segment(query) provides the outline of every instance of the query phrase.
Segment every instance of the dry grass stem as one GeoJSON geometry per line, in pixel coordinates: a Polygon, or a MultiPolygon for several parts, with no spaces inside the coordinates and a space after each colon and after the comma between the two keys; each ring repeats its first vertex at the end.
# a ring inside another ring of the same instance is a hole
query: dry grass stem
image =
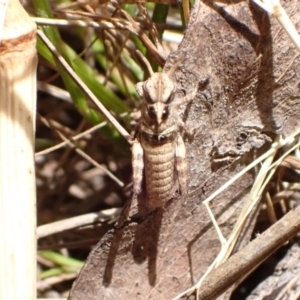
{"type": "Polygon", "coordinates": [[[0,299],[20,299],[29,300],[36,299],[36,238],[35,234],[36,224],[36,197],[34,159],[34,141],[36,102],[36,68],[37,64],[36,43],[36,24],[31,20],[18,0],[13,0],[0,3],[0,89],[0,135],[1,139],[0,146],[0,232],[1,239],[0,258],[0,299]]]}
{"type": "Polygon", "coordinates": [[[48,154],[54,151],[62,148],[71,144],[72,142],[70,141],[76,141],[86,136],[87,136],[93,132],[107,125],[107,122],[102,122],[83,132],[77,135],[76,135],[69,139],[65,141],[54,146],[48,148],[39,152],[35,153],[35,157],[36,157],[48,154]]]}
{"type": "Polygon", "coordinates": [[[43,91],[43,92],[47,93],[52,96],[65,101],[69,103],[72,103],[72,101],[69,93],[65,90],[56,86],[49,84],[45,82],[38,81],[37,83],[37,87],[39,91],[43,91]]]}
{"type": "Polygon", "coordinates": [[[253,0],[253,3],[254,2],[262,8],[269,13],[274,15],[274,16],[281,25],[282,27],[287,33],[298,50],[299,52],[300,50],[300,38],[298,33],[294,25],[287,14],[283,7],[281,6],[280,1],[281,0],[253,0]]]}
{"type": "Polygon", "coordinates": [[[188,295],[196,290],[198,295],[202,286],[203,282],[210,272],[226,261],[231,254],[234,247],[245,222],[252,210],[257,204],[266,186],[271,179],[277,168],[282,162],[286,156],[299,147],[300,143],[299,141],[294,145],[292,144],[300,133],[300,129],[299,129],[286,138],[279,137],[272,145],[271,149],[257,159],[251,164],[245,168],[240,172],[204,201],[203,202],[208,211],[210,217],[219,237],[221,245],[221,250],[213,262],[209,267],[205,273],[197,283],[196,285],[190,288],[179,295],[174,299],[179,299],[184,295],[188,295]],[[209,206],[209,202],[211,201],[250,169],[259,164],[262,163],[261,167],[246,201],[238,219],[235,224],[234,228],[227,240],[225,239],[209,206]],[[276,154],[279,149],[287,145],[292,145],[280,158],[273,162],[276,154]]]}
{"type": "Polygon", "coordinates": [[[119,132],[127,141],[130,141],[130,136],[128,133],[112,115],[102,104],[96,97],[88,88],[85,84],[80,78],[72,69],[65,60],[58,52],[54,46],[42,31],[38,30],[38,34],[39,36],[47,47],[56,58],[62,66],[73,79],[91,101],[98,107],[100,111],[103,115],[119,132]]]}
{"type": "MultiPolygon", "coordinates": [[[[150,38],[141,30],[139,26],[135,21],[130,15],[129,13],[122,9],[118,9],[123,15],[131,24],[131,25],[134,29],[135,33],[141,40],[149,52],[157,62],[160,66],[164,66],[167,56],[167,55],[162,47],[157,48],[152,42],[150,38]]],[[[114,0],[112,0],[112,4],[113,2],[118,8],[119,4],[114,0]]],[[[157,44],[160,45],[160,43],[157,44]]]]}
{"type": "MultiPolygon", "coordinates": [[[[100,18],[99,20],[99,16],[85,13],[75,13],[78,15],[82,15],[89,18],[97,18],[98,22],[94,21],[77,20],[61,19],[54,19],[36,18],[38,17],[31,18],[39,25],[68,26],[91,27],[102,29],[114,29],[130,31],[132,33],[138,36],[151,54],[157,61],[160,66],[163,66],[165,62],[167,56],[163,48],[160,44],[159,40],[156,37],[157,46],[155,46],[148,36],[142,31],[140,27],[134,19],[124,10],[120,8],[119,10],[123,15],[125,19],[113,18],[108,19],[100,18]]],[[[70,17],[74,17],[74,12],[69,12],[70,17]]]]}
{"type": "MultiPolygon", "coordinates": [[[[276,297],[274,300],[277,300],[284,299],[284,296],[286,292],[290,291],[295,284],[297,284],[297,283],[300,278],[300,273],[296,275],[295,276],[287,285],[286,283],[286,285],[280,292],[276,297]]],[[[296,295],[296,297],[288,298],[291,300],[297,300],[299,295],[296,295]]]]}
{"type": "Polygon", "coordinates": [[[67,230],[74,229],[80,227],[89,225],[94,224],[101,221],[107,221],[112,220],[116,221],[120,213],[120,209],[114,208],[113,209],[109,209],[102,211],[98,213],[91,213],[79,216],[66,219],[48,224],[39,226],[37,229],[37,239],[41,238],[67,230]]]}
{"type": "MultiPolygon", "coordinates": [[[[109,177],[114,181],[121,187],[125,186],[124,185],[124,183],[111,173],[105,166],[101,165],[96,161],[88,155],[83,151],[77,147],[76,146],[73,142],[64,136],[59,130],[55,129],[55,130],[61,139],[70,147],[75,149],[76,153],[77,153],[94,166],[100,169],[109,177]]],[[[41,117],[44,123],[51,127],[49,122],[44,118],[41,117]]]]}
{"type": "MultiPolygon", "coordinates": [[[[241,276],[254,268],[280,247],[294,237],[300,231],[300,207],[297,207],[289,212],[281,219],[252,241],[245,247],[230,258],[216,269],[211,272],[204,280],[200,291],[198,291],[197,300],[209,300],[214,299],[234,283],[238,281],[241,276]]],[[[180,299],[177,296],[176,299],[180,299]]]]}
{"type": "Polygon", "coordinates": [[[99,215],[96,213],[90,213],[88,214],[79,216],[66,219],[48,224],[39,226],[37,229],[37,239],[38,239],[54,234],[79,227],[92,224],[96,222],[98,222],[99,215]]]}

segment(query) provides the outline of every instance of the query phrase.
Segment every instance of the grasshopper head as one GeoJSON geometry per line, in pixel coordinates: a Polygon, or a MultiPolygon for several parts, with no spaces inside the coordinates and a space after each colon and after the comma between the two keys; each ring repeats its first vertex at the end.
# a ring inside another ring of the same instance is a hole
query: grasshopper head
{"type": "Polygon", "coordinates": [[[170,78],[166,73],[154,73],[148,80],[144,82],[137,85],[137,90],[141,97],[143,98],[144,102],[146,116],[151,120],[151,123],[156,123],[154,124],[159,125],[167,119],[170,113],[169,106],[173,99],[176,87],[170,78]]]}

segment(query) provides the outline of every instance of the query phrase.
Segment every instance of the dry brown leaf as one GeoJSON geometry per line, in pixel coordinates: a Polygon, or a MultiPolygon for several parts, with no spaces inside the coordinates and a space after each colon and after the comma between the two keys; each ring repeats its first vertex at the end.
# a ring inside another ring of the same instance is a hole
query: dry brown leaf
{"type": "MultiPolygon", "coordinates": [[[[178,197],[163,211],[157,211],[143,219],[132,220],[125,227],[109,232],[97,245],[90,255],[70,293],[70,299],[75,300],[89,299],[171,299],[195,283],[206,270],[220,250],[220,243],[207,212],[202,204],[203,200],[235,174],[265,151],[278,133],[289,135],[299,126],[299,76],[300,56],[286,34],[273,18],[249,1],[220,2],[206,1],[196,1],[183,41],[178,50],[167,59],[166,68],[179,61],[184,61],[172,77],[178,86],[178,98],[192,92],[196,85],[200,86],[197,96],[184,113],[188,127],[195,131],[194,139],[186,142],[189,167],[189,196],[185,199],[178,197]]],[[[220,196],[211,203],[211,208],[225,237],[229,235],[236,220],[255,176],[256,170],[248,173],[237,181],[220,196]]],[[[291,0],[285,8],[297,28],[300,28],[298,17],[300,8],[296,0],[291,0]]],[[[239,246],[248,243],[254,223],[250,221],[245,227],[239,246]]]]}

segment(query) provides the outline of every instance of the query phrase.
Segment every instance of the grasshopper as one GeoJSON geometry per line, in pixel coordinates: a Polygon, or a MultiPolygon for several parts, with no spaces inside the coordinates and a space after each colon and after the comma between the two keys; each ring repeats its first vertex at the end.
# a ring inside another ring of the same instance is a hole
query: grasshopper
{"type": "Polygon", "coordinates": [[[175,68],[179,64],[175,64],[168,73],[152,73],[149,79],[136,85],[136,89],[141,99],[141,116],[137,124],[133,137],[132,154],[133,176],[133,195],[137,197],[142,191],[142,184],[144,179],[147,199],[146,206],[150,209],[164,206],[172,197],[172,191],[177,177],[178,179],[180,193],[184,195],[187,193],[187,176],[186,151],[184,142],[182,136],[182,132],[185,127],[184,123],[178,114],[178,106],[186,103],[190,101],[195,97],[197,90],[181,99],[175,100],[176,86],[170,78],[175,68]]]}

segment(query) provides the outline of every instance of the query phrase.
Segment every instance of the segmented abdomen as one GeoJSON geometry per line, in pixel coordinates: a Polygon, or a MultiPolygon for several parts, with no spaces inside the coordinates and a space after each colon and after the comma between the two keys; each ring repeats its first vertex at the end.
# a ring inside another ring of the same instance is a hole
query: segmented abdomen
{"type": "Polygon", "coordinates": [[[175,152],[175,143],[174,139],[172,139],[162,144],[155,145],[146,141],[142,142],[142,146],[144,150],[144,159],[145,167],[144,165],[146,184],[147,202],[148,208],[154,208],[163,206],[171,197],[171,192],[174,185],[174,174],[175,152]]]}

